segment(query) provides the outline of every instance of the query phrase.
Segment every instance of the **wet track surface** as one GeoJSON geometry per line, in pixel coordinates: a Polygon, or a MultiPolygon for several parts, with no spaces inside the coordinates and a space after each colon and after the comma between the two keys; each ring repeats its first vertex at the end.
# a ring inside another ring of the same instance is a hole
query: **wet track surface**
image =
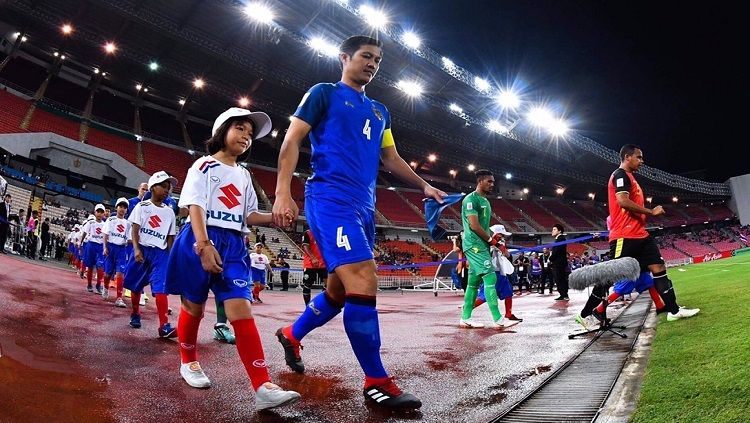
{"type": "MultiPolygon", "coordinates": [[[[588,338],[569,340],[567,334],[577,329],[572,318],[585,302],[585,293],[572,292],[570,303],[553,301],[554,295],[525,294],[514,298],[514,313],[525,322],[501,332],[488,329],[469,330],[457,328],[463,294],[447,292],[434,297],[431,292],[380,292],[378,299],[384,364],[401,388],[418,396],[425,405],[416,413],[392,413],[367,407],[362,396],[363,375],[348,343],[340,315],[305,338],[302,354],[307,370],[303,376],[292,372],[284,365],[283,352],[274,335],[276,329],[293,321],[304,307],[300,292],[263,291],[264,304],[253,307],[273,382],[302,393],[302,401],[288,407],[260,413],[255,411],[253,393],[234,346],[212,340],[212,328],[216,316],[211,298],[199,334],[199,360],[214,385],[208,390],[191,389],[179,376],[179,356],[175,340],[158,340],[155,307],[152,300],[142,311],[143,328],[129,328],[129,309],[120,309],[85,290],[85,283],[70,269],[0,255],[0,421],[140,422],[197,421],[290,422],[482,422],[490,420],[517,402],[586,345],[588,338]]],[[[491,320],[486,305],[476,309],[474,316],[485,323],[491,320]]],[[[172,295],[169,305],[176,311],[169,321],[176,324],[179,298],[172,295]]]]}

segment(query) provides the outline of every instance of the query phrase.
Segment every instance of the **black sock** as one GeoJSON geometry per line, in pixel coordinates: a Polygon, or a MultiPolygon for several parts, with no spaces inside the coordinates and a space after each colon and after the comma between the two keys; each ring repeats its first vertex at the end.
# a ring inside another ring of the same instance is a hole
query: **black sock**
{"type": "Polygon", "coordinates": [[[303,299],[305,304],[305,308],[308,305],[311,300],[311,288],[303,284],[302,290],[303,292],[303,299]]]}
{"type": "Polygon", "coordinates": [[[675,295],[672,281],[668,278],[666,270],[661,272],[653,273],[654,285],[656,288],[665,304],[666,309],[673,314],[679,312],[679,306],[676,301],[676,295],[675,295]]]}
{"type": "Polygon", "coordinates": [[[591,294],[588,299],[583,309],[581,310],[580,315],[584,318],[592,314],[593,310],[605,299],[607,295],[608,287],[600,285],[596,285],[593,289],[591,294]]]}

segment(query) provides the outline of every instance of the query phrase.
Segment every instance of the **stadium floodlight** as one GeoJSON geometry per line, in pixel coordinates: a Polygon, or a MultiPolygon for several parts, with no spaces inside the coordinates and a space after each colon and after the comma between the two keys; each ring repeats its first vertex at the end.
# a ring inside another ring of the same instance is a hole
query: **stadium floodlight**
{"type": "Polygon", "coordinates": [[[417,167],[417,163],[414,161],[410,161],[410,163],[409,163],[412,168],[416,168],[417,167]]]}
{"type": "Polygon", "coordinates": [[[498,133],[506,133],[508,132],[508,128],[500,123],[500,122],[496,120],[492,120],[487,123],[487,128],[492,131],[498,133]]]}
{"type": "Polygon", "coordinates": [[[21,39],[22,42],[25,42],[29,39],[25,36],[22,36],[21,39]]]}
{"type": "Polygon", "coordinates": [[[559,119],[554,119],[547,127],[548,132],[554,136],[563,136],[567,133],[569,129],[567,125],[563,120],[559,119]]]}
{"type": "Polygon", "coordinates": [[[66,35],[68,35],[72,33],[73,32],[73,28],[72,25],[68,24],[65,24],[61,26],[61,32],[66,35]]]}
{"type": "Polygon", "coordinates": [[[563,189],[565,188],[559,187],[557,189],[556,187],[556,191],[555,189],[556,194],[561,195],[563,194],[565,190],[563,189]]]}
{"type": "Polygon", "coordinates": [[[449,172],[449,173],[452,177],[456,177],[457,173],[458,172],[454,169],[450,169],[449,172]]]}
{"type": "Polygon", "coordinates": [[[102,72],[102,76],[107,76],[107,72],[102,72]]]}
{"type": "Polygon", "coordinates": [[[467,167],[468,170],[473,172],[476,168],[477,167],[473,164],[469,164],[467,167]]]}
{"type": "Polygon", "coordinates": [[[261,23],[269,24],[273,22],[274,14],[270,7],[264,4],[260,3],[255,3],[249,4],[244,8],[244,13],[249,17],[261,23]]]}
{"type": "Polygon", "coordinates": [[[595,194],[593,193],[588,193],[588,197],[592,200],[596,199],[595,198],[595,194]]]}
{"type": "Polygon", "coordinates": [[[188,154],[192,156],[193,155],[195,154],[195,151],[191,149],[188,149],[188,154]]]}
{"type": "Polygon", "coordinates": [[[158,70],[159,66],[159,64],[155,61],[151,61],[148,66],[151,71],[155,71],[158,70]]]}
{"type": "Polygon", "coordinates": [[[147,87],[143,89],[144,92],[148,92],[149,91],[147,87]]]}
{"type": "Polygon", "coordinates": [[[20,32],[16,32],[13,34],[13,38],[18,38],[21,34],[20,32]]]}
{"type": "Polygon", "coordinates": [[[116,44],[115,43],[110,41],[110,42],[105,43],[104,48],[105,52],[108,54],[113,54],[116,52],[117,48],[116,44]]]}
{"type": "Polygon", "coordinates": [[[338,57],[339,53],[339,48],[331,43],[322,38],[318,37],[314,37],[308,41],[308,45],[317,52],[321,55],[334,58],[338,57]]]}
{"type": "Polygon", "coordinates": [[[99,74],[100,72],[101,71],[97,68],[94,68],[93,72],[95,73],[93,74],[99,74]]]}
{"type": "Polygon", "coordinates": [[[476,76],[474,79],[474,83],[477,89],[481,91],[489,91],[491,86],[490,87],[490,83],[486,80],[480,77],[476,76]]]}
{"type": "Polygon", "coordinates": [[[450,110],[457,113],[463,113],[463,109],[461,107],[454,103],[451,103],[449,106],[449,110],[450,110]]]}
{"type": "Polygon", "coordinates": [[[675,197],[672,197],[672,201],[675,203],[679,202],[678,201],[678,197],[677,196],[673,196],[675,197]]]}
{"type": "Polygon", "coordinates": [[[278,135],[279,131],[275,129],[271,131],[271,137],[275,139],[276,137],[277,139],[278,135]]]}
{"type": "Polygon", "coordinates": [[[437,156],[435,154],[432,154],[428,155],[428,160],[431,162],[435,162],[437,160],[437,156]]]}
{"type": "Polygon", "coordinates": [[[504,174],[506,180],[508,180],[512,179],[512,174],[508,172],[509,173],[505,173],[505,176],[504,174]]]}
{"type": "Polygon", "coordinates": [[[53,53],[53,55],[54,57],[58,57],[59,55],[59,51],[58,53],[57,51],[53,53]]]}
{"type": "Polygon", "coordinates": [[[420,96],[423,92],[423,88],[418,82],[402,80],[397,83],[397,87],[407,95],[410,97],[416,97],[420,96]]]}
{"type": "Polygon", "coordinates": [[[527,188],[523,188],[523,192],[524,194],[528,194],[529,193],[529,189],[527,188]]]}
{"type": "Polygon", "coordinates": [[[533,125],[546,128],[550,127],[554,121],[554,117],[552,116],[551,112],[546,109],[539,107],[533,107],[527,115],[528,119],[533,125]]]}
{"type": "Polygon", "coordinates": [[[509,90],[504,90],[500,92],[497,98],[497,101],[500,106],[505,109],[517,109],[520,105],[520,98],[516,94],[509,90]]]}
{"type": "Polygon", "coordinates": [[[66,58],[66,56],[65,55],[61,55],[60,58],[61,60],[65,60],[66,58]]]}
{"type": "Polygon", "coordinates": [[[185,105],[186,102],[185,99],[179,99],[178,103],[181,105],[185,105]]]}
{"type": "Polygon", "coordinates": [[[449,70],[451,70],[455,68],[455,63],[450,59],[446,57],[442,57],[442,63],[445,68],[449,70]]]}
{"type": "Polygon", "coordinates": [[[647,197],[646,200],[648,203],[652,203],[653,199],[653,197],[647,197]]]}
{"type": "Polygon", "coordinates": [[[392,191],[396,191],[396,187],[392,186],[388,187],[387,189],[392,191]]]}
{"type": "Polygon", "coordinates": [[[373,8],[367,5],[362,5],[358,10],[360,15],[364,19],[367,24],[374,28],[379,29],[384,27],[388,23],[388,19],[386,15],[381,11],[373,8]]]}
{"type": "Polygon", "coordinates": [[[416,34],[412,32],[406,32],[402,37],[403,42],[409,47],[414,49],[418,49],[421,45],[421,41],[417,34],[416,34]]]}
{"type": "Polygon", "coordinates": [[[201,78],[196,78],[193,82],[193,86],[198,89],[200,89],[204,87],[205,83],[201,78]]]}
{"type": "Polygon", "coordinates": [[[142,89],[142,85],[140,84],[136,84],[135,88],[136,88],[137,91],[140,91],[142,89]]]}
{"type": "Polygon", "coordinates": [[[239,97],[238,103],[240,106],[241,107],[247,107],[250,103],[249,99],[246,97],[241,97],[240,99],[239,97]]]}

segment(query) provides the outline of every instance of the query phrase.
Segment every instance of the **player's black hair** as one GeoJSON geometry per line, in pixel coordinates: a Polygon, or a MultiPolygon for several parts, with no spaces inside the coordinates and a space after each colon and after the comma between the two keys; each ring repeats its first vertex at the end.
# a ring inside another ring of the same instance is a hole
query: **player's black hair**
{"type": "Polygon", "coordinates": [[[619,153],[622,161],[623,160],[624,160],[627,155],[633,155],[636,149],[641,149],[640,147],[634,144],[627,144],[623,146],[622,147],[619,153]]]}
{"type": "Polygon", "coordinates": [[[6,194],[5,197],[8,198],[12,198],[11,194],[6,194]]]}
{"type": "MultiPolygon", "coordinates": [[[[254,134],[256,128],[252,120],[247,116],[240,116],[238,117],[234,117],[229,119],[218,128],[215,135],[205,141],[205,148],[209,155],[215,154],[225,148],[226,144],[226,137],[229,130],[232,126],[238,122],[249,122],[253,127],[254,134]]],[[[245,161],[251,152],[249,147],[244,153],[237,157],[237,162],[245,161]]]]}
{"type": "Polygon", "coordinates": [[[557,222],[554,226],[553,224],[553,228],[557,228],[561,233],[564,232],[564,228],[562,224],[558,223],[557,222]]]}
{"type": "MultiPolygon", "coordinates": [[[[373,45],[378,47],[382,49],[383,44],[382,41],[373,38],[368,36],[362,35],[355,35],[357,36],[352,36],[343,41],[339,48],[339,51],[345,53],[351,58],[363,45],[373,45]]],[[[343,63],[340,62],[340,66],[343,67],[343,63]]]]}
{"type": "Polygon", "coordinates": [[[490,170],[484,169],[480,169],[475,172],[475,175],[477,182],[485,178],[486,177],[493,176],[493,174],[490,170]]]}

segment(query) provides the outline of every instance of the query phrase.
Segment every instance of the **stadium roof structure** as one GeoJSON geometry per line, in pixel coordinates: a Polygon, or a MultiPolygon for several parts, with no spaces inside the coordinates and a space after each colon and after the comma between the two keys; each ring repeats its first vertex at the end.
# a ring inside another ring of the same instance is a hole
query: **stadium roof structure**
{"type": "MultiPolygon", "coordinates": [[[[411,48],[400,38],[404,32],[395,22],[373,30],[352,6],[335,0],[316,1],[276,0],[270,4],[275,14],[270,22],[255,21],[245,10],[256,3],[231,0],[196,0],[149,2],[138,0],[102,0],[95,2],[71,2],[63,0],[7,0],[0,5],[3,23],[28,36],[22,50],[51,62],[55,51],[68,55],[65,65],[86,74],[97,68],[108,72],[104,85],[135,96],[137,84],[150,89],[144,96],[147,101],[209,121],[243,96],[250,100],[249,108],[264,110],[272,116],[275,128],[283,132],[304,91],[317,82],[339,80],[339,62],[324,51],[310,48],[310,41],[319,37],[336,46],[349,35],[364,34],[379,37],[384,43],[384,60],[375,81],[368,86],[368,95],[385,103],[391,112],[398,147],[404,158],[422,162],[428,153],[438,153],[439,161],[425,164],[432,173],[448,175],[448,169],[465,169],[468,163],[493,170],[499,175],[509,172],[520,186],[531,186],[536,195],[554,195],[555,187],[566,187],[566,192],[582,199],[592,190],[604,199],[604,184],[620,160],[617,153],[573,131],[558,139],[539,133],[518,116],[505,116],[487,94],[473,84],[473,74],[458,66],[440,66],[440,55],[427,47],[411,48]],[[417,98],[406,96],[397,86],[401,79],[421,83],[425,91],[417,98]],[[499,117],[512,121],[512,131],[503,134],[487,130],[487,122],[499,117]],[[109,42],[118,46],[114,52],[106,53],[103,46],[109,42]],[[60,29],[66,22],[74,31],[65,35],[60,29]],[[198,77],[206,83],[200,90],[192,84],[198,77]],[[461,112],[449,110],[450,103],[460,105],[461,112]],[[157,71],[148,66],[157,62],[157,71]],[[183,106],[177,102],[189,98],[183,106]]],[[[677,194],[682,199],[723,199],[730,195],[728,185],[685,178],[644,166],[640,179],[649,194],[663,198],[677,194]]],[[[465,173],[458,178],[472,179],[465,173]]]]}

